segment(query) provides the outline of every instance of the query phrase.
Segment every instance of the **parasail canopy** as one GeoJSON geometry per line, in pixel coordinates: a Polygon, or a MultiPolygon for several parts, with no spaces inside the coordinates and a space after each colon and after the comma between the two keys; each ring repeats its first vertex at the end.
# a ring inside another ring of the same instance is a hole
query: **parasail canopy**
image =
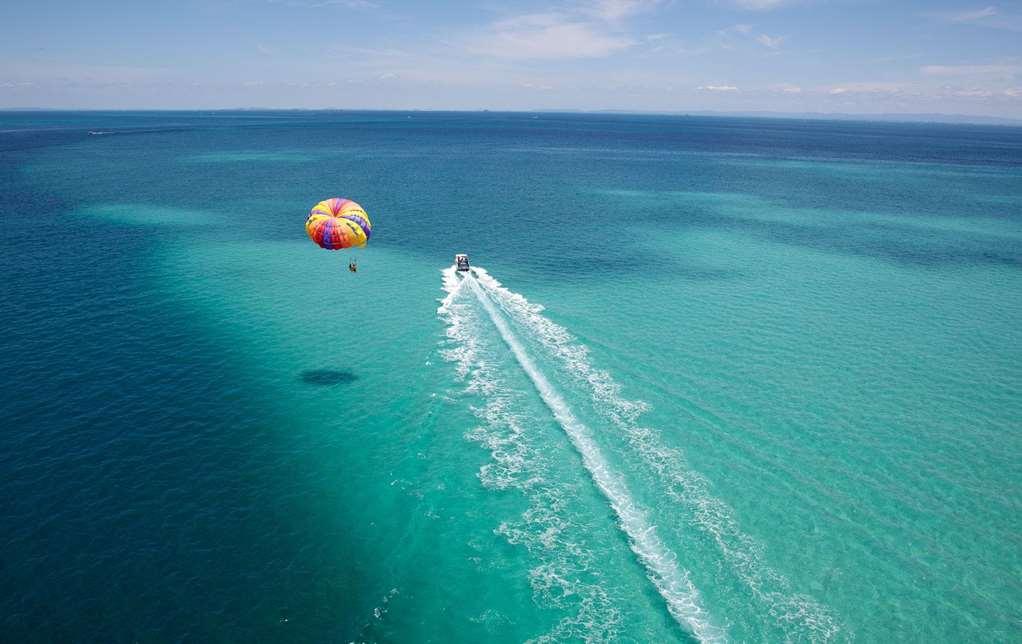
{"type": "Polygon", "coordinates": [[[372,225],[368,215],[359,204],[348,199],[335,197],[321,201],[312,208],[306,222],[306,231],[311,240],[323,248],[333,250],[365,246],[371,235],[372,225]]]}

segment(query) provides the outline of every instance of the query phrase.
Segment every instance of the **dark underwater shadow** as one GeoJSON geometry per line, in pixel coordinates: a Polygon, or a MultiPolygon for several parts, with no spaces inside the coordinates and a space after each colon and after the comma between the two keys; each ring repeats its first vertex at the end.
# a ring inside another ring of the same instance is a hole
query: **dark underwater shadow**
{"type": "Polygon", "coordinates": [[[319,386],[332,386],[340,384],[349,384],[357,380],[358,376],[352,372],[347,370],[325,369],[316,369],[302,371],[298,379],[307,384],[319,386]]]}
{"type": "MultiPolygon", "coordinates": [[[[848,221],[833,223],[824,219],[817,222],[783,221],[779,219],[758,219],[754,208],[789,207],[776,200],[746,195],[752,205],[751,212],[741,208],[730,208],[723,198],[702,204],[678,206],[670,201],[671,193],[664,193],[664,200],[650,208],[644,215],[642,222],[672,230],[689,229],[734,232],[751,235],[771,242],[839,255],[875,258],[895,263],[929,268],[956,265],[994,265],[1022,267],[1022,250],[1015,238],[988,233],[912,225],[914,214],[898,214],[906,223],[859,220],[855,210],[847,210],[848,221]]],[[[696,279],[703,277],[726,279],[728,274],[718,275],[712,270],[705,277],[694,267],[681,267],[681,275],[696,279]]],[[[807,208],[790,208],[795,212],[805,212],[807,208]]],[[[870,211],[861,211],[866,216],[877,214],[870,211]]],[[[664,259],[662,264],[667,267],[670,260],[664,259]]]]}

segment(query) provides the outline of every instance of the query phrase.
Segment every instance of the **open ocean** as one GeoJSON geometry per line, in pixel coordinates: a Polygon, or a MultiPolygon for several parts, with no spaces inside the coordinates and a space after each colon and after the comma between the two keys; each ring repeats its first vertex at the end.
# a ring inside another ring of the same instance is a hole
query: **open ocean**
{"type": "Polygon", "coordinates": [[[0,112],[0,639],[11,642],[309,642],[1018,641],[1022,636],[1022,129],[1011,127],[554,113],[242,112],[0,112]],[[375,228],[356,275],[346,271],[347,255],[318,249],[303,230],[309,207],[332,195],[352,198],[367,208],[375,228]],[[479,275],[460,280],[449,267],[456,252],[469,253],[479,275]]]}

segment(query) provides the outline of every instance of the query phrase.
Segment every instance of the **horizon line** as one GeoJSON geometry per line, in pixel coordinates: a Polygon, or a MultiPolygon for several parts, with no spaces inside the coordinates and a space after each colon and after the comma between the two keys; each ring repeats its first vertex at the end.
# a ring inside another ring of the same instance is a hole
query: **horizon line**
{"type": "Polygon", "coordinates": [[[573,113],[580,114],[605,114],[649,116],[722,116],[772,119],[861,121],[868,122],[886,122],[895,121],[925,123],[947,123],[1022,126],[1022,118],[1000,116],[934,112],[822,112],[818,111],[794,112],[767,110],[654,110],[602,108],[596,109],[574,108],[551,108],[529,109],[501,108],[385,108],[339,107],[270,107],[248,106],[222,107],[180,107],[171,108],[149,107],[141,108],[95,107],[10,106],[0,108],[0,112],[232,112],[251,111],[274,112],[370,112],[393,113],[420,112],[465,113],[555,114],[573,113]]]}

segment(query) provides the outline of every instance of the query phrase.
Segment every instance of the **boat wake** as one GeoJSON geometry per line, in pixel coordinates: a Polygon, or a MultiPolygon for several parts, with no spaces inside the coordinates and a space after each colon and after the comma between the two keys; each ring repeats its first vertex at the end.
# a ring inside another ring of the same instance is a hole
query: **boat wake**
{"type": "Polygon", "coordinates": [[[728,572],[741,582],[778,627],[791,639],[828,641],[836,638],[842,630],[830,610],[807,595],[793,592],[787,578],[766,564],[762,545],[742,531],[730,507],[710,494],[707,480],[688,466],[681,451],[666,444],[657,430],[642,425],[639,419],[647,407],[643,402],[629,400],[622,396],[620,385],[606,372],[595,367],[590,359],[588,348],[581,344],[563,327],[542,315],[543,307],[529,302],[526,298],[505,288],[484,269],[476,267],[472,287],[500,310],[494,312],[495,323],[503,315],[525,333],[551,363],[559,365],[558,373],[575,383],[577,390],[590,398],[593,412],[606,423],[604,427],[623,437],[629,450],[648,468],[666,496],[675,502],[680,519],[687,521],[712,541],[728,572]]]}
{"type": "MultiPolygon", "coordinates": [[[[718,641],[724,639],[725,632],[713,623],[703,605],[699,592],[691,581],[688,572],[679,567],[676,554],[670,550],[658,536],[656,526],[650,522],[647,511],[635,501],[622,477],[614,470],[593,438],[592,431],[578,419],[562,396],[533,360],[508,324],[481,282],[471,275],[459,278],[455,274],[455,268],[451,267],[444,275],[445,289],[449,292],[438,310],[449,322],[449,337],[461,341],[460,347],[449,356],[459,364],[459,371],[464,376],[472,369],[477,340],[464,316],[466,307],[458,305],[458,299],[466,290],[482,308],[542,400],[575,448],[592,480],[611,506],[631,548],[664,601],[672,617],[689,633],[700,641],[718,641]]],[[[499,401],[491,387],[490,398],[499,401]]],[[[478,272],[482,279],[489,279],[485,272],[478,272]]]]}
{"type": "Polygon", "coordinates": [[[473,297],[460,298],[462,283],[451,270],[444,275],[447,295],[439,311],[447,323],[448,348],[443,352],[446,359],[456,364],[459,379],[467,382],[466,393],[483,403],[471,408],[480,424],[467,433],[467,437],[489,450],[492,460],[480,469],[479,479],[486,488],[503,491],[514,490],[526,498],[528,507],[516,520],[503,520],[495,531],[512,544],[525,547],[538,562],[529,572],[529,581],[538,604],[567,613],[549,632],[536,638],[536,642],[576,641],[611,642],[619,639],[620,611],[613,603],[605,583],[596,572],[599,563],[582,530],[569,517],[572,493],[551,471],[551,465],[526,428],[532,421],[520,400],[522,392],[507,381],[504,365],[482,332],[485,314],[472,304],[473,297]]]}

